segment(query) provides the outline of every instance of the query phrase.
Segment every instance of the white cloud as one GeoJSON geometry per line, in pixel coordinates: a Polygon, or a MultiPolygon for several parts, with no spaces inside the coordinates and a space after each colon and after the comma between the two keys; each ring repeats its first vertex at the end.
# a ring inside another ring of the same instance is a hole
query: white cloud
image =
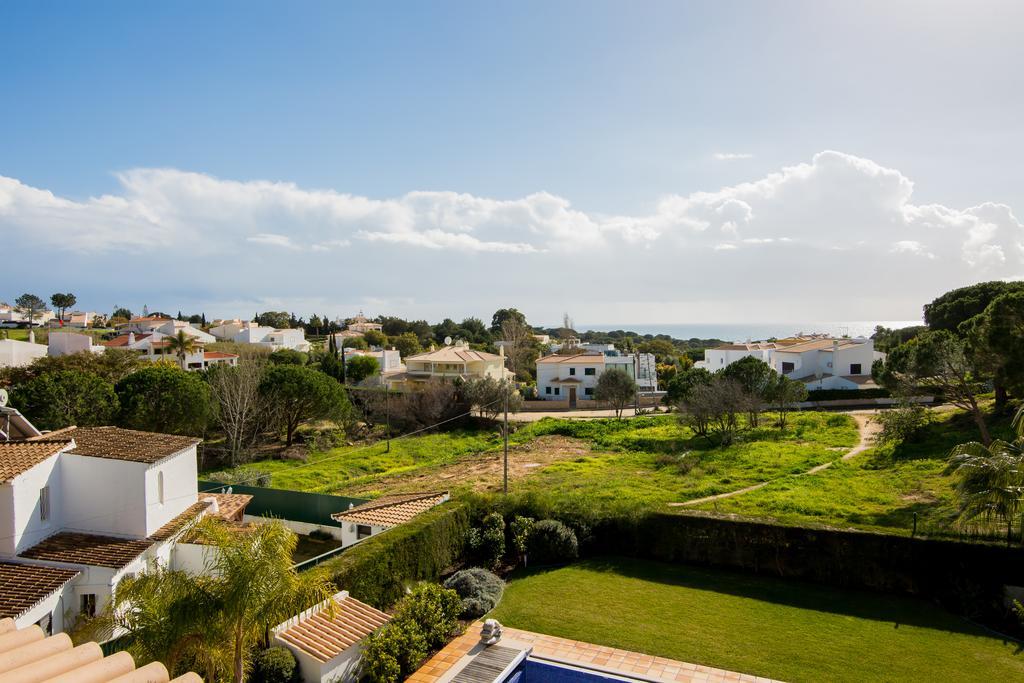
{"type": "MultiPolygon", "coordinates": [[[[6,244],[30,256],[14,265],[33,273],[62,268],[106,291],[119,291],[115,278],[134,255],[146,255],[148,266],[173,279],[177,264],[189,264],[189,281],[226,301],[274,299],[311,300],[306,289],[329,292],[342,287],[347,301],[449,300],[455,291],[467,309],[488,311],[497,298],[511,306],[530,298],[560,315],[559,309],[593,306],[592,320],[615,316],[616,302],[676,292],[678,311],[715,310],[726,316],[745,316],[748,305],[759,317],[793,309],[778,303],[785,299],[832,310],[838,298],[813,285],[816,280],[856,284],[845,288],[865,316],[900,318],[943,289],[982,279],[1018,276],[1024,269],[1024,227],[1007,205],[991,203],[965,208],[913,203],[914,183],[900,172],[870,160],[835,151],[823,151],[808,161],[720,190],[663,196],[648,214],[601,215],[576,208],[567,199],[545,192],[502,200],[455,192],[411,192],[394,198],[376,199],[330,190],[305,189],[286,182],[226,180],[172,169],[137,169],[118,174],[119,192],[77,201],[0,176],[0,231],[6,244]],[[258,277],[272,263],[276,278],[258,277]]],[[[667,307],[665,316],[686,315],[667,307]]]]}
{"type": "Polygon", "coordinates": [[[739,160],[751,159],[754,155],[750,153],[713,153],[713,158],[720,161],[739,160]]]}

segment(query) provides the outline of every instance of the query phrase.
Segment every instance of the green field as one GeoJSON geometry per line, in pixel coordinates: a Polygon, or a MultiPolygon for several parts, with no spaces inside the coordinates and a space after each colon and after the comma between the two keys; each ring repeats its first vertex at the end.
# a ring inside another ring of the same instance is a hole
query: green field
{"type": "Polygon", "coordinates": [[[924,601],[729,572],[617,558],[590,560],[557,570],[533,572],[512,578],[499,605],[490,615],[507,626],[788,681],[999,681],[1024,680],[1024,654],[1017,643],[1000,640],[924,601]]]}
{"type": "MultiPolygon", "coordinates": [[[[883,531],[909,533],[917,513],[919,533],[948,532],[958,513],[952,478],[944,474],[950,449],[956,444],[977,439],[976,427],[966,414],[957,410],[935,414],[932,422],[913,441],[876,447],[813,476],[784,478],[756,491],[702,505],[697,508],[768,518],[795,524],[818,523],[883,531]]],[[[1009,416],[989,416],[989,422],[995,436],[1010,437],[1009,416]]]]}

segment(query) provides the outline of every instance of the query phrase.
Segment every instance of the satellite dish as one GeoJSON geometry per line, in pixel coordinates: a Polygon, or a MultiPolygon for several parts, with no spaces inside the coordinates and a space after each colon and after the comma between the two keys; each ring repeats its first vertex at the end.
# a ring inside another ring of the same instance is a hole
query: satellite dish
{"type": "Polygon", "coordinates": [[[0,388],[0,408],[7,406],[9,399],[8,392],[4,389],[0,388]]]}
{"type": "Polygon", "coordinates": [[[444,339],[444,343],[447,347],[447,345],[451,345],[453,340],[451,336],[446,336],[444,339]]]}

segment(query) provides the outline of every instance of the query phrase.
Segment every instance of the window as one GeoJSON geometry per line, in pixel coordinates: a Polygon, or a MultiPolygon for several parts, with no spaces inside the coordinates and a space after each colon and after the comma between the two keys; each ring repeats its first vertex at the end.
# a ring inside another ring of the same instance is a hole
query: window
{"type": "Polygon", "coordinates": [[[363,539],[368,537],[372,535],[371,527],[367,525],[357,525],[356,530],[357,536],[357,540],[363,539]]]}
{"type": "Polygon", "coordinates": [[[96,594],[84,594],[80,596],[80,614],[89,617],[94,617],[96,613],[96,594]]]}
{"type": "Polygon", "coordinates": [[[163,471],[159,471],[157,477],[157,487],[158,501],[161,505],[164,504],[165,499],[164,490],[164,475],[163,471]]]}
{"type": "Polygon", "coordinates": [[[850,375],[858,375],[862,374],[862,365],[858,363],[856,364],[850,364],[850,375]]]}
{"type": "Polygon", "coordinates": [[[559,387],[555,387],[554,390],[554,394],[556,395],[560,395],[560,389],[559,387]]]}
{"type": "Polygon", "coordinates": [[[720,359],[720,364],[724,364],[724,357],[723,357],[721,358],[720,359]]]}
{"type": "Polygon", "coordinates": [[[576,374],[576,368],[574,367],[570,367],[569,370],[569,375],[571,376],[576,374]]]}
{"type": "Polygon", "coordinates": [[[546,386],[545,389],[545,393],[549,395],[552,393],[552,387],[548,386],[546,386]]]}
{"type": "Polygon", "coordinates": [[[828,369],[833,367],[833,363],[831,361],[827,362],[827,364],[828,369]]]}
{"type": "Polygon", "coordinates": [[[39,499],[40,521],[48,521],[50,518],[50,492],[48,486],[45,486],[40,489],[39,495],[39,499]]]}
{"type": "Polygon", "coordinates": [[[595,390],[591,387],[586,387],[584,390],[584,394],[587,396],[592,396],[595,390]]]}
{"type": "Polygon", "coordinates": [[[783,361],[782,364],[782,374],[788,374],[793,372],[795,368],[795,364],[793,362],[789,362],[783,361]]]}
{"type": "Polygon", "coordinates": [[[596,368],[590,367],[589,368],[585,368],[584,372],[585,376],[592,376],[596,375],[596,368]]]}

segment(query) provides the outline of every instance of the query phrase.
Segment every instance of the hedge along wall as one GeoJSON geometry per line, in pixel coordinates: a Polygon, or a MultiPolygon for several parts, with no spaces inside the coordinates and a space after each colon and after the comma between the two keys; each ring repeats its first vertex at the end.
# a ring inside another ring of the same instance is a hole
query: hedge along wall
{"type": "Polygon", "coordinates": [[[419,515],[412,521],[361,541],[337,557],[324,562],[322,566],[329,572],[339,589],[348,590],[352,596],[380,609],[387,609],[403,596],[408,585],[421,580],[435,581],[448,569],[462,561],[471,516],[467,505],[461,502],[450,502],[419,515]]]}
{"type": "Polygon", "coordinates": [[[627,555],[672,562],[721,566],[847,587],[906,593],[938,599],[949,608],[971,616],[998,618],[1006,612],[1003,606],[1004,586],[1024,584],[1024,548],[999,545],[925,539],[876,533],[786,526],[719,515],[695,513],[679,514],[655,513],[636,519],[607,519],[594,527],[588,552],[627,555]]]}

